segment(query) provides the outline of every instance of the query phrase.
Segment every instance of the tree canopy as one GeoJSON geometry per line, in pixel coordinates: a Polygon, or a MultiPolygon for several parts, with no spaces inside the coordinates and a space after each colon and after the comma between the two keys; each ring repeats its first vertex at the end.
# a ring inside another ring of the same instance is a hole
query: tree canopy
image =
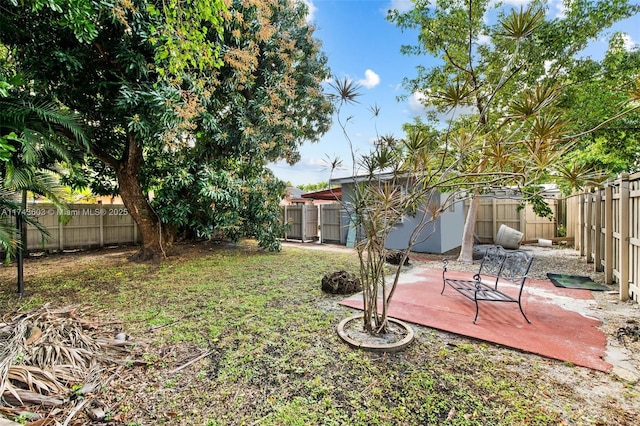
{"type": "Polygon", "coordinates": [[[278,228],[273,206],[285,189],[265,167],[267,162],[282,158],[294,162],[298,157],[297,146],[306,141],[313,141],[327,129],[331,106],[324,98],[320,84],[327,75],[326,59],[313,35],[313,29],[305,22],[306,8],[300,1],[237,1],[201,0],[191,2],[119,1],[112,3],[84,0],[79,7],[87,6],[88,20],[78,27],[66,23],[59,2],[36,2],[33,8],[23,8],[13,2],[4,6],[2,42],[11,48],[20,72],[35,80],[35,91],[81,113],[88,128],[90,143],[85,163],[76,166],[69,180],[77,185],[90,185],[99,192],[118,192],[138,225],[144,242],[139,255],[142,259],[164,253],[179,229],[199,236],[220,233],[234,238],[247,233],[257,235],[264,247],[277,249],[278,228]],[[156,196],[152,202],[147,195],[151,189],[156,196]]]}
{"type": "Polygon", "coordinates": [[[596,129],[579,137],[573,150],[557,168],[563,179],[560,181],[568,190],[596,185],[618,173],[640,171],[640,110],[632,111],[603,124],[603,120],[610,120],[618,115],[622,106],[628,103],[630,94],[638,93],[638,70],[640,70],[640,50],[624,48],[625,38],[620,34],[615,34],[610,41],[608,50],[602,61],[595,61],[589,58],[578,60],[567,76],[567,85],[561,100],[561,106],[566,112],[568,122],[574,134],[578,134],[586,129],[596,129]]]}
{"type": "MultiPolygon", "coordinates": [[[[441,131],[440,146],[454,154],[449,160],[456,165],[455,172],[460,180],[468,183],[476,195],[500,184],[523,188],[523,196],[538,206],[542,206],[534,186],[554,177],[565,155],[573,150],[581,134],[587,134],[592,129],[576,126],[583,123],[570,122],[569,110],[578,115],[583,106],[568,96],[571,72],[579,63],[578,54],[605,29],[615,22],[638,12],[638,6],[629,5],[627,1],[591,1],[579,0],[568,3],[563,17],[549,17],[545,1],[532,1],[520,9],[504,7],[488,0],[428,1],[417,0],[413,10],[403,13],[392,11],[388,17],[401,28],[416,28],[420,31],[417,45],[402,47],[406,54],[431,55],[441,60],[435,67],[418,67],[416,77],[406,79],[405,84],[410,91],[423,93],[425,106],[451,115],[447,125],[432,124],[441,131]],[[496,15],[495,23],[488,23],[487,17],[496,15]]],[[[466,223],[461,260],[470,260],[478,198],[474,196],[466,223]]],[[[609,111],[617,114],[635,109],[628,103],[619,103],[609,111]]],[[[591,122],[608,120],[609,115],[596,117],[591,122]]]]}

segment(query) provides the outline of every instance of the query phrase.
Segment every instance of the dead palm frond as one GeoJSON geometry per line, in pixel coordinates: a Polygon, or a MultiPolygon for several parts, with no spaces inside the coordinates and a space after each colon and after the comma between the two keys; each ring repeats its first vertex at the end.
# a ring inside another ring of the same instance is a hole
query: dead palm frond
{"type": "Polygon", "coordinates": [[[12,404],[19,406],[30,404],[47,405],[51,406],[63,404],[67,401],[72,387],[82,383],[81,389],[87,388],[90,393],[100,388],[100,374],[103,370],[102,365],[113,363],[134,345],[128,340],[124,346],[121,341],[98,335],[100,324],[82,319],[83,313],[78,307],[67,307],[60,309],[52,309],[48,304],[38,309],[17,315],[6,323],[0,323],[0,395],[12,404]]]}
{"type": "Polygon", "coordinates": [[[56,378],[55,374],[38,367],[25,365],[12,365],[8,371],[8,379],[19,386],[22,389],[26,389],[46,395],[65,391],[66,387],[56,378]]]}

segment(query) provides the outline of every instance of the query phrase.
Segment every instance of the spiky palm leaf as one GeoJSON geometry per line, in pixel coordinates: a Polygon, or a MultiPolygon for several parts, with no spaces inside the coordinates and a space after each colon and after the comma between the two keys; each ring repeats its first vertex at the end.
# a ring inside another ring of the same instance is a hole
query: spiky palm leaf
{"type": "MultiPolygon", "coordinates": [[[[49,100],[27,98],[26,100],[18,97],[0,99],[0,120],[3,128],[10,129],[21,135],[25,130],[31,132],[27,136],[32,138],[28,142],[36,142],[37,138],[42,137],[41,143],[54,139],[58,136],[63,136],[69,138],[75,138],[88,148],[89,142],[83,130],[83,123],[80,116],[49,100]]],[[[63,146],[58,144],[58,149],[63,146]]]]}
{"type": "Polygon", "coordinates": [[[331,83],[330,81],[329,85],[333,90],[335,94],[330,95],[335,98],[337,98],[337,101],[341,104],[354,104],[359,103],[357,99],[361,94],[359,91],[359,85],[355,82],[346,77],[341,80],[336,78],[331,83]]]}
{"type": "MultiPolygon", "coordinates": [[[[0,136],[11,135],[3,139],[3,143],[11,147],[10,155],[6,155],[0,167],[3,175],[0,196],[4,200],[10,192],[30,191],[46,197],[59,207],[63,207],[59,198],[61,188],[55,175],[58,162],[68,160],[70,156],[63,144],[63,138],[73,138],[88,146],[88,142],[82,130],[82,122],[79,116],[50,101],[16,97],[0,99],[0,136]]],[[[0,245],[11,254],[17,248],[19,239],[12,224],[5,221],[0,226],[0,245]]],[[[23,220],[34,225],[41,233],[44,228],[23,214],[23,220]]],[[[18,204],[12,211],[17,212],[22,211],[18,204]]]]}
{"type": "Polygon", "coordinates": [[[20,211],[20,204],[12,198],[16,193],[4,189],[3,187],[0,187],[0,212],[2,213],[0,216],[0,248],[12,255],[21,242],[17,231],[14,217],[15,213],[20,211]]]}
{"type": "Polygon", "coordinates": [[[503,31],[498,34],[503,36],[518,40],[524,39],[530,35],[544,23],[545,11],[541,8],[528,8],[525,10],[521,7],[519,11],[512,9],[510,14],[505,17],[500,23],[503,31]]]}

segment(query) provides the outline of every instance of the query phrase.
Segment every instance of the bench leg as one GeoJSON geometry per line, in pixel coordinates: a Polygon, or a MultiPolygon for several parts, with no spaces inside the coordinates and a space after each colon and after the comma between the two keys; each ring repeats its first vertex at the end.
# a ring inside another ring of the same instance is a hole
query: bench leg
{"type": "Polygon", "coordinates": [[[473,322],[473,324],[477,324],[476,323],[478,317],[479,309],[478,301],[479,300],[475,299],[475,306],[476,310],[475,315],[473,322]]]}
{"type": "Polygon", "coordinates": [[[520,311],[527,322],[527,323],[531,324],[531,323],[526,316],[523,310],[520,302],[518,302],[518,305],[520,309],[520,311]]]}

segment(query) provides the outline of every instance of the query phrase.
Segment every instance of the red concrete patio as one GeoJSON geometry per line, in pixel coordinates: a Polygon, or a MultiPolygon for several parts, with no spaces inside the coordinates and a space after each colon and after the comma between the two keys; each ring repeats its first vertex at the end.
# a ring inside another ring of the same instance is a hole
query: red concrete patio
{"type": "MultiPolygon", "coordinates": [[[[607,342],[606,336],[599,328],[601,321],[591,312],[595,304],[591,291],[557,288],[549,280],[527,280],[521,305],[532,324],[526,322],[515,303],[480,302],[477,324],[472,323],[475,313],[475,304],[448,286],[442,296],[442,270],[417,268],[403,277],[390,306],[390,316],[410,322],[567,362],[601,371],[609,371],[613,366],[604,360],[607,342]]],[[[341,305],[362,309],[362,294],[356,294],[344,300],[341,305]]],[[[502,290],[517,297],[517,288],[505,284],[502,290]]],[[[449,271],[448,275],[470,278],[473,274],[449,271]]]]}

